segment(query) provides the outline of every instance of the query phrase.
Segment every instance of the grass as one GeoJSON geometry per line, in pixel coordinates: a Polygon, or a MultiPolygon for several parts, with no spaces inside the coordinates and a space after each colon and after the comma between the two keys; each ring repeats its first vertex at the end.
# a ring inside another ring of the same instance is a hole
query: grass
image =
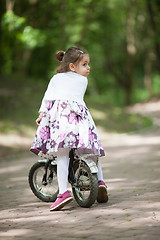
{"type": "Polygon", "coordinates": [[[133,192],[146,191],[148,189],[144,188],[138,188],[140,189],[133,190],[133,192]]]}
{"type": "MultiPolygon", "coordinates": [[[[32,134],[31,129],[36,129],[35,119],[37,118],[38,112],[41,102],[43,96],[48,83],[45,83],[41,81],[37,81],[34,79],[30,79],[25,77],[17,76],[13,76],[11,77],[1,77],[0,98],[0,132],[6,134],[10,132],[13,132],[24,136],[28,136],[32,134]]],[[[134,114],[130,114],[126,112],[125,108],[123,108],[112,106],[106,104],[101,101],[99,96],[99,100],[93,96],[86,96],[85,100],[88,107],[94,119],[97,126],[103,127],[106,131],[111,132],[116,132],[121,133],[135,131],[148,127],[152,125],[152,121],[148,118],[140,115],[134,114]]]]}

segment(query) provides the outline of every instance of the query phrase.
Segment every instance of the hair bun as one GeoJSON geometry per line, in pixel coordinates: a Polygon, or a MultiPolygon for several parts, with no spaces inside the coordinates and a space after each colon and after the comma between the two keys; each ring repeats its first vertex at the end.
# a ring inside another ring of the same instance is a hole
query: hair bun
{"type": "Polygon", "coordinates": [[[55,56],[56,58],[57,59],[55,60],[62,61],[63,58],[65,53],[64,51],[57,51],[55,56]]]}

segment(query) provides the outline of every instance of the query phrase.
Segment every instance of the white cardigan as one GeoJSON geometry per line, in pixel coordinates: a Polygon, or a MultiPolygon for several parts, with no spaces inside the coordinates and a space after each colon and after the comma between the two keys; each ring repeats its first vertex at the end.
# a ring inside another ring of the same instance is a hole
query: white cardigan
{"type": "Polygon", "coordinates": [[[70,72],[63,73],[59,73],[53,76],[50,81],[48,85],[47,89],[42,100],[41,106],[39,110],[39,112],[44,112],[46,108],[46,105],[48,101],[57,100],[66,100],[75,101],[80,104],[85,106],[85,103],[83,99],[87,86],[88,82],[87,77],[85,77],[81,75],[70,71],[70,72]]]}

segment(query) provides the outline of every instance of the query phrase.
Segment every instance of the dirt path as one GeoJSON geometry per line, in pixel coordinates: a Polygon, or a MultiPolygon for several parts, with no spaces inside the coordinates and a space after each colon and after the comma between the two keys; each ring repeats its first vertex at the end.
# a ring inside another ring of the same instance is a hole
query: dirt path
{"type": "MultiPolygon", "coordinates": [[[[89,209],[80,208],[74,200],[60,211],[50,213],[49,210],[50,203],[44,203],[35,198],[28,186],[27,178],[28,172],[31,166],[37,159],[34,155],[22,156],[17,159],[5,160],[0,163],[0,178],[1,182],[0,201],[1,205],[0,214],[0,239],[6,240],[35,239],[33,240],[58,239],[62,240],[73,239],[79,239],[100,240],[104,239],[113,240],[117,239],[126,240],[160,240],[160,193],[159,189],[160,183],[160,126],[150,130],[135,134],[114,135],[110,136],[100,130],[100,134],[103,140],[103,144],[108,155],[101,160],[104,174],[104,178],[108,185],[109,196],[110,198],[107,204],[95,204],[89,209]]],[[[150,110],[145,110],[144,106],[136,106],[135,111],[143,111],[144,114],[151,114],[155,119],[158,125],[160,117],[158,112],[160,108],[154,111],[152,107],[150,110]]]]}

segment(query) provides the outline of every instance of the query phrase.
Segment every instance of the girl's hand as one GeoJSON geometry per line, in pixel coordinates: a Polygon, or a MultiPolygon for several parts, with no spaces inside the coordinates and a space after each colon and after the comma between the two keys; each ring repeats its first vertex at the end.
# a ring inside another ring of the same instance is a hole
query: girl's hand
{"type": "Polygon", "coordinates": [[[36,120],[36,124],[39,126],[42,119],[43,118],[38,117],[36,120]]]}
{"type": "Polygon", "coordinates": [[[41,112],[39,116],[36,120],[36,124],[39,126],[43,116],[43,112],[41,112]]]}

